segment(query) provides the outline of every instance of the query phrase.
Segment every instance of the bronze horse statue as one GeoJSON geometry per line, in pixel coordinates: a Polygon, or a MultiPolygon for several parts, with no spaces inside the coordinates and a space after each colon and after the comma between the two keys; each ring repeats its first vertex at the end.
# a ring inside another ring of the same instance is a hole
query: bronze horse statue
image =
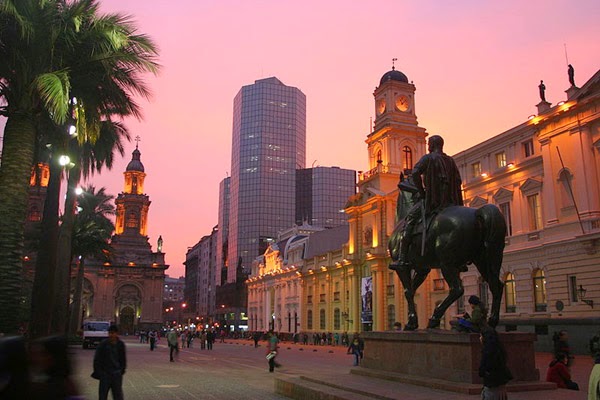
{"type": "MultiPolygon", "coordinates": [[[[422,230],[416,231],[411,240],[408,255],[409,267],[401,267],[394,263],[398,259],[406,214],[414,204],[417,190],[410,180],[401,183],[402,189],[399,194],[396,215],[396,226],[388,244],[392,262],[389,267],[396,271],[404,287],[404,291],[408,306],[408,319],[405,330],[417,330],[418,320],[413,296],[424,281],[432,268],[439,268],[449,287],[449,294],[435,309],[429,321],[428,328],[439,328],[440,321],[448,307],[465,293],[459,273],[466,270],[468,264],[474,264],[484,280],[488,285],[492,295],[492,305],[488,322],[493,328],[498,324],[501,301],[504,285],[499,278],[507,229],[505,220],[497,206],[488,204],[478,209],[460,206],[451,206],[426,217],[427,232],[423,241],[422,230]],[[424,251],[421,249],[424,242],[424,251]]],[[[416,226],[423,227],[423,221],[419,221],[416,226]]]]}

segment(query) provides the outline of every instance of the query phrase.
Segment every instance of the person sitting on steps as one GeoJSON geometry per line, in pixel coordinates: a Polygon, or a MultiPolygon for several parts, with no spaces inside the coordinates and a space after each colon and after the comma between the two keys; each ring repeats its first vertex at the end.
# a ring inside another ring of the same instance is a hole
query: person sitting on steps
{"type": "Polygon", "coordinates": [[[487,326],[487,311],[483,306],[479,297],[474,295],[471,295],[468,300],[468,301],[471,306],[471,314],[465,313],[463,317],[458,320],[457,330],[462,332],[477,333],[482,332],[487,326]]]}

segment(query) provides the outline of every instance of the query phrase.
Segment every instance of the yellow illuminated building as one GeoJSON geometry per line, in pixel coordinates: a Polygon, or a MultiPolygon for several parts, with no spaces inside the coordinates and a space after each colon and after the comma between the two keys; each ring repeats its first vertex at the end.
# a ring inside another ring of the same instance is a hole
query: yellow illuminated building
{"type": "MultiPolygon", "coordinates": [[[[467,205],[477,207],[490,203],[498,205],[509,224],[501,277],[506,286],[501,310],[500,329],[533,332],[538,333],[537,348],[546,351],[551,350],[553,332],[563,329],[568,331],[571,346],[578,352],[586,352],[586,345],[593,332],[598,332],[600,325],[597,308],[600,304],[600,275],[599,271],[600,237],[600,70],[580,88],[573,85],[566,90],[566,96],[554,105],[543,100],[537,106],[537,113],[521,124],[455,155],[463,180],[464,197],[467,205]]],[[[487,287],[472,266],[462,276],[466,295],[477,294],[487,303],[489,296],[487,287]]]]}

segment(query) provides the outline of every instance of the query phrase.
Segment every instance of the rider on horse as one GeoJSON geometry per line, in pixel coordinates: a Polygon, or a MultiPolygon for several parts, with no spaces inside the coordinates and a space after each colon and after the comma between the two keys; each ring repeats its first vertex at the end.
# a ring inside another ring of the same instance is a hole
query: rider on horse
{"type": "Polygon", "coordinates": [[[424,155],[413,168],[411,177],[414,185],[417,189],[418,200],[408,213],[405,219],[404,231],[401,238],[400,252],[398,260],[390,265],[390,269],[402,269],[409,266],[408,253],[413,234],[417,223],[422,218],[429,218],[432,214],[450,206],[463,206],[461,187],[461,175],[453,159],[443,152],[444,139],[440,136],[434,135],[429,138],[428,144],[429,154],[424,155]]]}

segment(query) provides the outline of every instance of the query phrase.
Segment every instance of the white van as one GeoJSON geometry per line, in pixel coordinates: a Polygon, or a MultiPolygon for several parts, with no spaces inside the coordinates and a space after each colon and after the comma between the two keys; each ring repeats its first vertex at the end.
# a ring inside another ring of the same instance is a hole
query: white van
{"type": "Polygon", "coordinates": [[[105,339],[109,337],[108,331],[111,324],[109,321],[84,321],[83,326],[83,348],[86,349],[91,346],[95,346],[105,339]]]}

